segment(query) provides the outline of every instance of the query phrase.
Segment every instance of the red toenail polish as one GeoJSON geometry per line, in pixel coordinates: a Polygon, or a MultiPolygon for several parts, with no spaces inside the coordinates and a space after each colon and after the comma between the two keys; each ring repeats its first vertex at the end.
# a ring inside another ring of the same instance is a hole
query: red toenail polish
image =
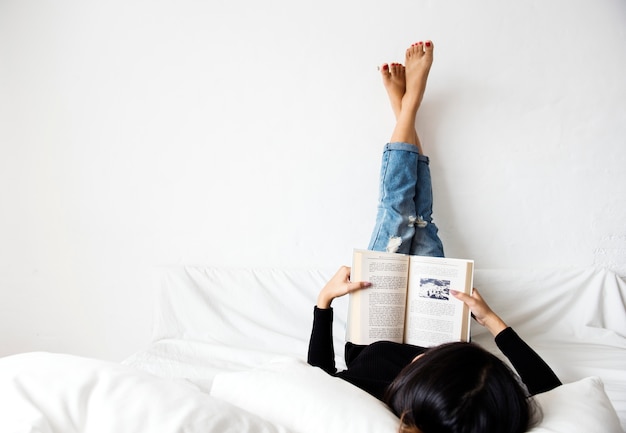
{"type": "Polygon", "coordinates": [[[383,70],[387,70],[388,69],[388,65],[386,64],[383,65],[383,70]]]}
{"type": "Polygon", "coordinates": [[[428,48],[429,46],[430,48],[431,44],[430,42],[426,42],[425,44],[428,48]]]}
{"type": "Polygon", "coordinates": [[[417,44],[422,45],[423,42],[421,41],[417,44]]]}

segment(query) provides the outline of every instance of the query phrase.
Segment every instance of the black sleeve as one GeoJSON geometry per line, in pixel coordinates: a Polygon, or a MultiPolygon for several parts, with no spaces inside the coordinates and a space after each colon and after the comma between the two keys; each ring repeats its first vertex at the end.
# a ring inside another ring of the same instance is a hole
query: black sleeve
{"type": "Polygon", "coordinates": [[[314,307],[314,317],[312,331],[309,346],[307,362],[313,366],[321,368],[329,374],[333,374],[337,372],[335,361],[332,330],[333,314],[332,308],[326,309],[321,309],[314,307]]]}
{"type": "Polygon", "coordinates": [[[513,329],[509,327],[502,331],[496,336],[495,341],[499,348],[510,361],[526,386],[530,394],[533,395],[551,390],[562,384],[556,375],[543,359],[515,333],[513,329]]]}

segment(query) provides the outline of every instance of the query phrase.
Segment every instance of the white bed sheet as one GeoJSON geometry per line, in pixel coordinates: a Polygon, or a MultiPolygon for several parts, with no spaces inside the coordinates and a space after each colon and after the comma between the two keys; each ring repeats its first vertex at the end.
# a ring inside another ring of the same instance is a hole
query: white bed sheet
{"type": "MultiPolygon", "coordinates": [[[[158,299],[155,314],[153,341],[120,364],[62,354],[30,353],[0,358],[0,431],[10,433],[114,433],[142,431],[205,433],[230,432],[270,433],[275,432],[312,433],[310,426],[328,422],[327,432],[351,433],[344,416],[337,416],[337,396],[353,393],[358,405],[348,405],[343,410],[353,410],[353,418],[378,415],[361,426],[359,432],[396,430],[393,414],[369,395],[304,363],[310,334],[313,306],[318,292],[336,270],[224,269],[197,267],[160,268],[158,299]],[[302,421],[312,415],[311,422],[302,421]]],[[[612,272],[596,269],[527,271],[477,270],[474,283],[495,310],[553,367],[566,386],[539,397],[547,410],[545,423],[535,428],[532,433],[577,433],[582,427],[599,426],[596,431],[619,432],[626,426],[626,284],[612,272]],[[575,423],[569,413],[576,411],[575,423]]],[[[335,349],[339,368],[344,366],[342,357],[347,299],[335,302],[335,349]]],[[[498,354],[490,336],[479,326],[472,327],[473,339],[498,354]]]]}
{"type": "MultiPolygon", "coordinates": [[[[184,378],[205,390],[209,389],[214,376],[221,372],[243,371],[264,364],[276,356],[288,356],[305,359],[310,331],[313,307],[318,291],[336,270],[222,269],[199,267],[172,267],[161,269],[161,284],[152,345],[128,358],[125,363],[163,377],[184,378]]],[[[600,269],[479,270],[475,274],[475,285],[492,306],[552,367],[565,383],[574,382],[589,376],[599,376],[624,428],[626,420],[626,283],[611,271],[600,269]]],[[[335,349],[338,366],[343,367],[343,349],[347,303],[344,298],[335,303],[335,349]]],[[[493,342],[483,328],[473,324],[473,340],[498,353],[493,342]]]]}

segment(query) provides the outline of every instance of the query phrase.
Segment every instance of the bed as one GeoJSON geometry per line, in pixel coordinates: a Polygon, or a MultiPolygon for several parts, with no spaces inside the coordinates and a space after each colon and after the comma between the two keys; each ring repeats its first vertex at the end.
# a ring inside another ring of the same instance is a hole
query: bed
{"type": "MultiPolygon", "coordinates": [[[[22,432],[54,433],[93,432],[254,432],[397,432],[398,420],[383,404],[366,393],[305,363],[315,296],[336,269],[229,269],[193,266],[159,267],[152,341],[120,364],[66,354],[34,352],[0,358],[0,431],[5,433],[22,432]]],[[[543,420],[532,429],[532,433],[623,432],[626,424],[626,283],[611,271],[600,269],[476,270],[475,284],[492,307],[552,366],[565,385],[537,397],[543,411],[543,420]]],[[[338,366],[343,366],[342,355],[347,300],[335,301],[334,337],[338,366]]],[[[491,339],[481,327],[472,327],[473,340],[500,355],[491,339]]]]}

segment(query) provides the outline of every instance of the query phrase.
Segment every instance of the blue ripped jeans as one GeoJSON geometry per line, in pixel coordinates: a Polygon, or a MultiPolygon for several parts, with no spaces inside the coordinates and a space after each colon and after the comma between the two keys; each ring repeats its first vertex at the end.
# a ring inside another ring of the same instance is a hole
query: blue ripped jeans
{"type": "Polygon", "coordinates": [[[387,144],[384,149],[381,167],[379,201],[376,223],[368,249],[376,251],[387,251],[415,255],[444,257],[443,246],[438,234],[438,229],[432,220],[432,210],[433,200],[429,161],[428,157],[419,154],[417,147],[407,143],[397,142],[387,144]]]}

